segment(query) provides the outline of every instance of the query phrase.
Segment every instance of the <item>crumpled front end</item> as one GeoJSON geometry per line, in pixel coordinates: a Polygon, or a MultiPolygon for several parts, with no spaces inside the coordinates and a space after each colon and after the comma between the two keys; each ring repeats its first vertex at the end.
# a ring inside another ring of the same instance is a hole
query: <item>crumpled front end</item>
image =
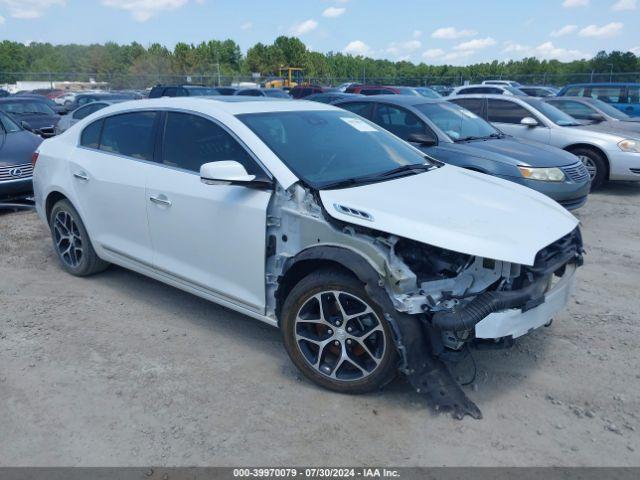
{"type": "Polygon", "coordinates": [[[402,295],[395,295],[396,308],[411,314],[423,314],[432,327],[441,331],[443,347],[459,351],[464,344],[477,338],[496,339],[507,337],[516,338],[547,323],[565,305],[572,290],[576,267],[582,264],[583,247],[579,227],[575,230],[538,252],[533,266],[526,266],[483,258],[468,256],[406,241],[399,241],[394,247],[394,253],[405,262],[417,276],[419,288],[414,292],[402,295]]]}

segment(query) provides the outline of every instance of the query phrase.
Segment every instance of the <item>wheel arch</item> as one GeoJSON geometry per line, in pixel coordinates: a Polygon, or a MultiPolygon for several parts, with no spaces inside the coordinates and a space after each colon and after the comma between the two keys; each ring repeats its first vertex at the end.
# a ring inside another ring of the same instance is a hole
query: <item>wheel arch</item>
{"type": "Polygon", "coordinates": [[[599,146],[587,143],[576,143],[563,147],[563,150],[573,153],[574,150],[582,148],[594,151],[598,154],[604,159],[606,167],[606,179],[609,179],[610,169],[610,164],[609,159],[605,151],[601,148],[599,146]]]}
{"type": "MultiPolygon", "coordinates": [[[[311,273],[322,268],[332,268],[346,273],[353,276],[363,283],[370,294],[383,289],[377,288],[381,277],[380,273],[376,270],[368,260],[360,254],[347,248],[327,245],[318,245],[303,250],[293,257],[286,260],[278,281],[278,287],[275,293],[276,306],[275,313],[279,325],[282,307],[289,293],[300,280],[311,273]]],[[[391,302],[385,293],[386,301],[391,302]]]]}
{"type": "Polygon", "coordinates": [[[53,207],[58,201],[62,200],[66,200],[73,204],[67,195],[58,190],[53,190],[47,194],[44,204],[44,210],[46,217],[47,224],[49,222],[51,213],[53,207]]]}

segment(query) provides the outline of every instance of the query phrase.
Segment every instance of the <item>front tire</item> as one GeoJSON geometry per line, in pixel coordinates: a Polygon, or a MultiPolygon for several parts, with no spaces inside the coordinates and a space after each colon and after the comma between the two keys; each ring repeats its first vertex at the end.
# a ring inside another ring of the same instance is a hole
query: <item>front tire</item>
{"type": "Polygon", "coordinates": [[[335,270],[325,269],[313,273],[302,279],[291,291],[284,302],[280,325],[286,349],[292,361],[308,379],[321,386],[340,393],[363,393],[373,391],[382,387],[393,379],[397,372],[398,356],[389,326],[383,315],[382,309],[367,294],[361,282],[351,275],[335,270]]]}
{"type": "Polygon", "coordinates": [[[57,202],[52,208],[49,220],[49,224],[53,240],[54,248],[63,268],[74,276],[88,276],[104,270],[110,265],[98,257],[92,246],[89,236],[79,214],[70,202],[65,199],[57,202]]]}
{"type": "Polygon", "coordinates": [[[587,169],[591,178],[591,190],[594,190],[602,186],[607,179],[607,163],[600,153],[588,148],[577,148],[570,151],[580,159],[587,169]]]}

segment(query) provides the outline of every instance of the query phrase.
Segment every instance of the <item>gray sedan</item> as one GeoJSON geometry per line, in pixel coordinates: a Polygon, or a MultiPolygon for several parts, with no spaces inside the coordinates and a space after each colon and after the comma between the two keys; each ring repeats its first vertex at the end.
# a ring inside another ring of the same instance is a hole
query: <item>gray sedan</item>
{"type": "Polygon", "coordinates": [[[590,125],[583,125],[578,121],[550,104],[537,98],[527,97],[488,95],[469,95],[457,97],[448,97],[448,100],[466,108],[492,123],[499,129],[518,138],[534,141],[554,146],[568,151],[578,156],[588,169],[592,179],[592,188],[596,188],[608,180],[640,181],[640,134],[629,132],[621,132],[603,131],[590,125]]]}
{"type": "Polygon", "coordinates": [[[569,209],[577,208],[585,203],[590,187],[589,174],[578,158],[571,154],[556,148],[507,136],[473,113],[447,101],[399,95],[387,95],[337,101],[333,104],[369,119],[416,146],[429,155],[446,163],[500,177],[529,187],[547,195],[569,209]]]}
{"type": "Polygon", "coordinates": [[[640,117],[632,117],[609,104],[598,99],[587,97],[571,97],[564,96],[560,97],[545,98],[544,101],[552,105],[583,123],[602,130],[606,130],[619,131],[623,130],[640,134],[640,117]]]}

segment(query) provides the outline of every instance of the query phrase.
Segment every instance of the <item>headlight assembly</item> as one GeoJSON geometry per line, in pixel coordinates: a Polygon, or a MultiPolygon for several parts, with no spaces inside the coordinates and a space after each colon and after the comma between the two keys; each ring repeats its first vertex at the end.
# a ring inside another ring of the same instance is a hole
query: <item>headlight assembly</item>
{"type": "Polygon", "coordinates": [[[523,176],[528,179],[533,180],[556,182],[561,182],[565,180],[565,176],[564,172],[560,169],[555,167],[545,168],[539,168],[519,166],[518,168],[523,176]]]}
{"type": "Polygon", "coordinates": [[[618,143],[618,146],[622,151],[627,152],[636,153],[640,153],[640,141],[633,140],[629,139],[625,139],[618,143]]]}

